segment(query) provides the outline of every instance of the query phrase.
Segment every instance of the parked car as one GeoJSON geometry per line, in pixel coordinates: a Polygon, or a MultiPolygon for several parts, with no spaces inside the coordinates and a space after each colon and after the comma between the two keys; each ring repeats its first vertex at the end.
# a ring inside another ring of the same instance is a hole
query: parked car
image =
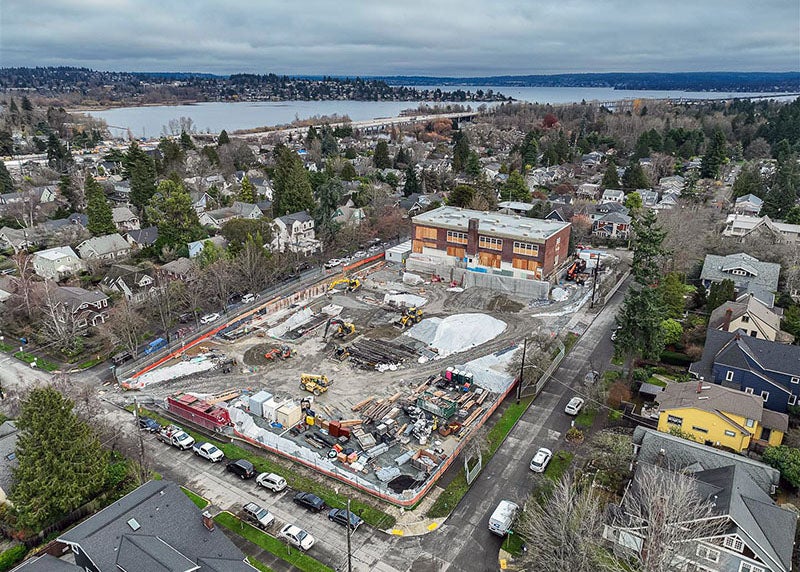
{"type": "Polygon", "coordinates": [[[306,531],[294,525],[287,524],[279,532],[278,536],[286,540],[291,544],[305,551],[309,550],[315,544],[315,539],[306,531]]]}
{"type": "Polygon", "coordinates": [[[139,429],[154,433],[158,432],[161,428],[160,424],[153,419],[149,417],[145,416],[139,416],[138,419],[138,425],[139,429]]]}
{"type": "Polygon", "coordinates": [[[356,259],[358,259],[366,257],[367,253],[365,251],[359,250],[353,254],[353,258],[356,259]]]}
{"type": "Polygon", "coordinates": [[[255,473],[255,469],[252,463],[244,459],[229,461],[226,466],[226,469],[238,476],[243,480],[248,479],[253,477],[255,473]]]}
{"type": "Polygon", "coordinates": [[[335,258],[328,260],[324,265],[324,267],[329,269],[332,268],[336,267],[342,264],[342,260],[335,258]]]}
{"type": "Polygon", "coordinates": [[[192,313],[191,312],[181,313],[178,319],[180,323],[188,323],[192,321],[193,321],[194,317],[192,313]]]}
{"type": "Polygon", "coordinates": [[[371,254],[376,253],[381,250],[380,246],[376,245],[374,245],[369,247],[367,252],[371,254]]]}
{"type": "MultiPolygon", "coordinates": [[[[342,508],[337,509],[331,509],[328,514],[329,520],[338,524],[345,526],[347,522],[347,510],[342,508]]],[[[352,512],[350,512],[350,527],[353,532],[363,523],[362,519],[352,512]]]]}
{"type": "Polygon", "coordinates": [[[297,504],[307,509],[319,512],[325,508],[324,501],[314,494],[306,492],[300,492],[294,495],[293,501],[297,504]]]}
{"type": "Polygon", "coordinates": [[[242,295],[241,302],[243,304],[248,304],[256,300],[256,295],[251,293],[248,293],[243,296],[242,295]]]}
{"type": "Polygon", "coordinates": [[[572,415],[578,415],[582,408],[585,402],[583,398],[575,396],[569,401],[565,408],[565,413],[572,415]]]}
{"type": "Polygon", "coordinates": [[[111,359],[114,364],[118,366],[128,361],[133,359],[134,357],[131,352],[127,350],[114,355],[111,359]]]}
{"type": "Polygon", "coordinates": [[[595,383],[599,380],[600,375],[598,371],[592,370],[585,375],[584,380],[585,385],[591,385],[595,383]]]}
{"type": "Polygon", "coordinates": [[[266,509],[255,503],[250,502],[244,505],[243,510],[244,514],[260,528],[267,529],[274,520],[274,516],[266,509]]]}
{"type": "Polygon", "coordinates": [[[194,454],[214,463],[223,460],[224,454],[220,449],[208,442],[203,442],[194,446],[193,449],[194,454]]]}
{"type": "Polygon", "coordinates": [[[256,483],[275,492],[280,492],[286,488],[287,484],[284,478],[274,473],[267,473],[266,472],[259,474],[256,478],[256,483]]]}
{"type": "Polygon", "coordinates": [[[552,457],[552,451],[546,448],[540,448],[536,453],[532,459],[530,463],[530,470],[535,472],[542,473],[545,471],[547,465],[550,461],[552,457]]]}
{"type": "Polygon", "coordinates": [[[213,314],[208,314],[203,316],[200,320],[201,324],[206,324],[211,323],[219,319],[220,318],[220,314],[216,313],[211,313],[213,314]]]}

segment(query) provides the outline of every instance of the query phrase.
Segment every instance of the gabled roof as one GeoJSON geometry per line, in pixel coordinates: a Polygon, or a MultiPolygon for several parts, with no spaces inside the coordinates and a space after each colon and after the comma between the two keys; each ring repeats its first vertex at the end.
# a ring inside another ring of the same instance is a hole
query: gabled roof
{"type": "Polygon", "coordinates": [[[59,246],[34,253],[34,256],[40,258],[51,261],[57,261],[65,257],[71,258],[75,260],[80,260],[78,256],[70,246],[59,246]]]}
{"type": "Polygon", "coordinates": [[[132,230],[127,232],[126,235],[129,239],[138,244],[146,246],[154,244],[158,238],[158,228],[154,226],[138,230],[132,230]]]}
{"type": "Polygon", "coordinates": [[[116,207],[112,209],[112,217],[115,224],[119,223],[126,222],[133,220],[138,220],[138,218],[128,207],[122,206],[120,207],[116,207]]]}
{"type": "Polygon", "coordinates": [[[743,196],[738,197],[735,202],[737,205],[746,203],[750,203],[756,206],[760,206],[763,205],[763,200],[757,196],[752,194],[748,194],[743,196]]]}
{"type": "Polygon", "coordinates": [[[70,306],[75,307],[85,303],[95,303],[103,300],[107,300],[108,296],[97,290],[91,291],[78,287],[74,287],[60,286],[55,289],[54,296],[63,303],[70,306]]]}
{"type": "Polygon", "coordinates": [[[727,302],[712,311],[709,322],[709,328],[714,329],[721,329],[724,325],[728,310],[731,311],[730,321],[734,321],[745,315],[749,316],[753,324],[763,331],[766,327],[778,332],[780,329],[780,317],[753,296],[749,296],[745,301],[739,302],[727,302]]]}
{"type": "Polygon", "coordinates": [[[739,253],[726,256],[714,255],[710,254],[706,256],[700,277],[702,281],[719,282],[727,279],[733,281],[740,295],[747,293],[751,293],[771,307],[774,302],[774,293],[777,289],[781,266],[774,263],[762,262],[755,258],[744,253],[739,253]],[[747,275],[737,275],[732,272],[738,268],[747,271],[747,275]]]}
{"type": "Polygon", "coordinates": [[[45,554],[39,557],[33,557],[26,560],[17,567],[12,570],[12,572],[84,572],[83,569],[69,562],[57,558],[49,554],[45,554]]]}
{"type": "Polygon", "coordinates": [[[130,246],[126,240],[119,233],[115,233],[91,238],[84,241],[76,247],[82,254],[84,250],[90,251],[95,253],[99,256],[114,253],[120,251],[125,251],[130,250],[130,246]]]}
{"type": "Polygon", "coordinates": [[[630,224],[632,220],[630,216],[625,215],[618,212],[609,212],[595,222],[610,222],[616,224],[630,224]]]}
{"type": "Polygon", "coordinates": [[[314,220],[306,211],[300,211],[300,212],[288,214],[277,218],[287,226],[287,227],[292,225],[295,222],[305,223],[314,220]]]}
{"type": "Polygon", "coordinates": [[[709,381],[694,383],[670,383],[655,399],[659,403],[661,410],[692,408],[708,412],[719,412],[733,414],[758,421],[762,421],[763,401],[761,397],[714,384],[709,381]]]}

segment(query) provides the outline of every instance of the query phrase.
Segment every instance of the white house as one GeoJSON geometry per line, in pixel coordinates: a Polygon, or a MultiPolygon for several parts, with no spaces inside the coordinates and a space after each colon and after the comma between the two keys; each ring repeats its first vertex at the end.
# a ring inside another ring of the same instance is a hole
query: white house
{"type": "Polygon", "coordinates": [[[112,208],[112,215],[113,221],[119,232],[121,233],[133,230],[137,230],[141,229],[139,217],[132,212],[129,207],[124,206],[112,208]]]}
{"type": "Polygon", "coordinates": [[[282,252],[288,251],[308,255],[312,254],[321,248],[321,242],[315,239],[314,220],[305,210],[300,212],[282,216],[273,221],[273,231],[274,237],[271,245],[272,249],[282,252]]]}
{"type": "Polygon", "coordinates": [[[236,201],[232,206],[210,211],[203,212],[199,218],[200,223],[206,226],[210,226],[216,228],[221,228],[224,223],[237,218],[244,219],[260,219],[264,215],[257,205],[253,204],[236,201]]]}
{"type": "Polygon", "coordinates": [[[32,260],[33,267],[35,274],[43,278],[59,281],[81,272],[84,268],[83,262],[73,250],[70,246],[61,246],[37,252],[33,255],[32,260]]]}
{"type": "Polygon", "coordinates": [[[734,212],[741,215],[758,216],[763,205],[763,200],[760,198],[752,194],[747,194],[736,199],[735,203],[734,212]]]}
{"type": "Polygon", "coordinates": [[[615,202],[621,204],[623,204],[625,200],[625,194],[622,190],[614,189],[605,189],[601,197],[601,203],[610,202],[615,202]]]}

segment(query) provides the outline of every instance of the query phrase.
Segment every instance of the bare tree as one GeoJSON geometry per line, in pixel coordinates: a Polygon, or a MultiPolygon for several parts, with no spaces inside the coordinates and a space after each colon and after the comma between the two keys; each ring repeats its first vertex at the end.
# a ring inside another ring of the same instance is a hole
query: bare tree
{"type": "Polygon", "coordinates": [[[156,319],[160,327],[165,331],[169,342],[169,329],[173,325],[175,313],[177,308],[182,282],[170,282],[162,272],[156,272],[155,277],[155,286],[146,305],[150,315],[156,319]]]}
{"type": "Polygon", "coordinates": [[[78,313],[72,305],[58,298],[55,285],[48,280],[44,285],[43,292],[43,302],[42,315],[40,321],[40,333],[43,338],[52,342],[61,350],[70,350],[76,347],[81,329],[79,324],[78,313]]]}
{"type": "Polygon", "coordinates": [[[215,301],[216,307],[222,310],[226,308],[229,296],[232,291],[234,283],[234,275],[231,261],[227,259],[219,259],[206,267],[199,280],[204,284],[207,298],[215,301]]]}
{"type": "Polygon", "coordinates": [[[236,257],[233,264],[237,275],[244,290],[251,293],[259,292],[263,289],[267,282],[270,269],[268,265],[268,257],[264,248],[249,239],[236,257]]]}
{"type": "Polygon", "coordinates": [[[128,300],[123,298],[109,311],[109,316],[104,325],[105,328],[111,336],[114,342],[120,344],[133,355],[137,355],[138,351],[139,341],[145,332],[147,327],[147,323],[139,310],[131,304],[128,300]]]}
{"type": "Polygon", "coordinates": [[[34,189],[20,190],[20,199],[7,205],[5,209],[6,216],[15,220],[21,228],[32,228],[38,221],[40,217],[41,204],[39,195],[34,189]]]}

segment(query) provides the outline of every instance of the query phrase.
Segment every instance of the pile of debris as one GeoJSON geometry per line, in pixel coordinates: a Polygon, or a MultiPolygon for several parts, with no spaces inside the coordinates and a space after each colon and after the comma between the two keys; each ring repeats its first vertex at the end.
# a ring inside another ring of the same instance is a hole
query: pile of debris
{"type": "Polygon", "coordinates": [[[415,359],[418,355],[415,350],[407,346],[391,342],[362,339],[347,346],[334,351],[334,358],[343,361],[349,358],[351,362],[366,369],[374,369],[379,371],[396,370],[406,359],[415,359]]]}

